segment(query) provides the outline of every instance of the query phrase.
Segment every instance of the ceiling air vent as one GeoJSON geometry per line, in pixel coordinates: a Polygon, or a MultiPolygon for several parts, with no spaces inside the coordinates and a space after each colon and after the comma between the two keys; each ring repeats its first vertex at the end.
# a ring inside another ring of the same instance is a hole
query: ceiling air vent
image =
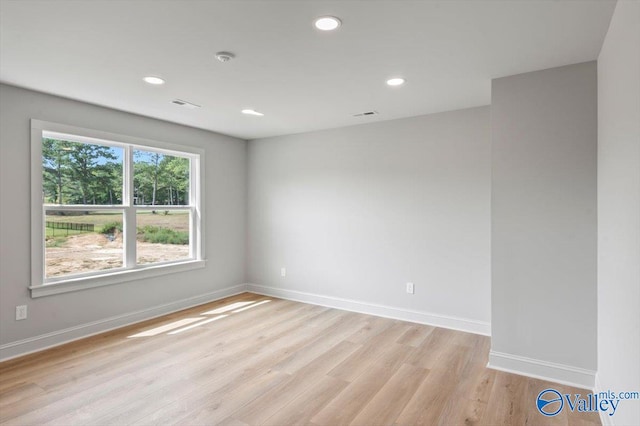
{"type": "Polygon", "coordinates": [[[380,114],[376,111],[366,111],[368,112],[356,113],[358,114],[353,114],[354,117],[369,116],[373,115],[377,115],[380,114]]]}
{"type": "Polygon", "coordinates": [[[173,104],[187,108],[192,109],[200,108],[200,106],[183,100],[177,99],[174,100],[170,102],[174,103],[173,104]]]}

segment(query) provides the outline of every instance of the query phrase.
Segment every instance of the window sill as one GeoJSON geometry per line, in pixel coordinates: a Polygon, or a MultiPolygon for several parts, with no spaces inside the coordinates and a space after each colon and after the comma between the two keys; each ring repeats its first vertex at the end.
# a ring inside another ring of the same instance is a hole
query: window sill
{"type": "Polygon", "coordinates": [[[139,269],[120,271],[93,277],[72,278],[62,281],[40,285],[35,285],[28,288],[31,290],[31,297],[35,298],[64,293],[84,290],[96,287],[123,283],[125,282],[150,278],[168,274],[204,268],[206,264],[206,260],[190,260],[184,262],[151,266],[139,269]]]}

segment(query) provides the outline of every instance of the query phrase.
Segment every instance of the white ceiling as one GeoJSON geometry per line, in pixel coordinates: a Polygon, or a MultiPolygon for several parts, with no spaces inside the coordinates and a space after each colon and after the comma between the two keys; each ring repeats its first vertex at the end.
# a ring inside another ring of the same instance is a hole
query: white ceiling
{"type": "Polygon", "coordinates": [[[0,80],[6,83],[249,139],[351,125],[489,104],[491,78],[597,59],[615,4],[609,0],[391,1],[61,1],[2,1],[0,9],[0,80]],[[312,24],[315,17],[328,14],[342,18],[343,26],[330,34],[317,31],[312,24]],[[213,55],[222,49],[236,53],[235,61],[220,64],[213,55]],[[141,81],[144,75],[160,75],[168,82],[157,88],[141,81]],[[169,103],[176,97],[202,106],[199,110],[188,110],[169,103]],[[385,80],[392,76],[404,76],[408,82],[402,87],[386,87],[385,80]],[[242,108],[253,108],[264,113],[264,118],[240,114],[242,108]],[[354,113],[376,110],[379,116],[353,117],[354,113]]]}

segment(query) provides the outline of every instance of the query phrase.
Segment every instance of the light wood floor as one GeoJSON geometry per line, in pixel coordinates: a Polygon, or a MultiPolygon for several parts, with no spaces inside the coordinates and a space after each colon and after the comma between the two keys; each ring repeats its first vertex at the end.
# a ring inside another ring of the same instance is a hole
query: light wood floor
{"type": "Polygon", "coordinates": [[[586,391],[486,369],[490,338],[471,334],[244,293],[244,294],[103,334],[0,364],[0,423],[10,425],[174,424],[273,425],[313,424],[318,425],[441,425],[600,424],[597,415],[562,412],[554,418],[545,418],[535,409],[535,397],[548,386],[563,392],[585,393],[586,391]],[[199,326],[200,320],[213,320],[199,326]],[[224,311],[230,305],[236,309],[224,311]]]}

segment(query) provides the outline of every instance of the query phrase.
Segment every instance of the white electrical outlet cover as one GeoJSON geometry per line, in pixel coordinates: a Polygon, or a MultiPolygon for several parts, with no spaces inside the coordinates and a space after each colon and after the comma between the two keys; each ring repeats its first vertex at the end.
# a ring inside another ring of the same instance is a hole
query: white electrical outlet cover
{"type": "Polygon", "coordinates": [[[21,306],[16,306],[16,320],[23,320],[27,318],[27,305],[19,305],[21,306]]]}

